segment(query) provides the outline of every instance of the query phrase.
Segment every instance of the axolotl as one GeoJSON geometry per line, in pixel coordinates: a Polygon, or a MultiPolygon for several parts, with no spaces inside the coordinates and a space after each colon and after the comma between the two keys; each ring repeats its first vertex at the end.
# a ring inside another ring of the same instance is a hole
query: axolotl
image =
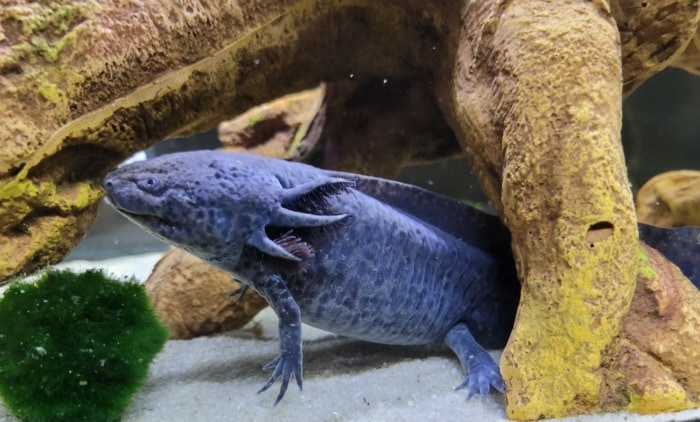
{"type": "Polygon", "coordinates": [[[236,279],[265,298],[279,318],[280,351],[278,357],[263,367],[274,371],[259,392],[265,391],[279,379],[281,386],[275,405],[283,398],[292,377],[302,389],[302,322],[344,336],[383,344],[408,345],[444,343],[456,354],[466,375],[456,389],[466,389],[467,398],[493,390],[505,391],[498,366],[485,349],[504,347],[511,331],[518,305],[520,289],[510,248],[510,235],[497,217],[417,187],[376,178],[319,169],[308,165],[245,154],[210,151],[197,151],[171,154],[122,166],[106,176],[103,184],[115,209],[157,237],[231,273],[236,279]]]}

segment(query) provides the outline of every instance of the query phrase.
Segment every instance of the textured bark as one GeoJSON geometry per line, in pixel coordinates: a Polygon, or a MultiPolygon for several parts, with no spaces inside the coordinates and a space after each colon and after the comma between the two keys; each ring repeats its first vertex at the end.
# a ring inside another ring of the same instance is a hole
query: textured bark
{"type": "Polygon", "coordinates": [[[618,34],[605,3],[572,0],[556,2],[527,0],[504,2],[473,1],[462,10],[462,31],[453,80],[455,121],[471,141],[464,144],[493,204],[498,208],[513,236],[513,248],[523,288],[516,326],[500,363],[507,390],[507,415],[514,419],[533,419],[596,411],[599,407],[598,396],[603,380],[598,372],[606,348],[615,337],[634,293],[636,266],[636,222],[620,141],[622,86],[618,34]]]}
{"type": "Polygon", "coordinates": [[[607,409],[621,409],[642,413],[669,412],[698,406],[700,394],[700,307],[700,292],[683,275],[675,265],[671,264],[660,254],[649,246],[640,245],[639,250],[640,268],[637,285],[630,312],[624,317],[620,336],[613,341],[603,363],[603,371],[606,375],[606,386],[601,392],[601,405],[607,409]]]}
{"type": "Polygon", "coordinates": [[[671,66],[680,68],[692,74],[700,76],[700,28],[694,36],[681,55],[677,56],[671,64],[671,66]]]}
{"type": "Polygon", "coordinates": [[[700,16],[700,2],[680,0],[618,0],[610,2],[613,14],[618,26],[621,38],[624,82],[624,93],[629,94],[649,77],[675,62],[680,64],[685,51],[696,33],[700,16]]]}

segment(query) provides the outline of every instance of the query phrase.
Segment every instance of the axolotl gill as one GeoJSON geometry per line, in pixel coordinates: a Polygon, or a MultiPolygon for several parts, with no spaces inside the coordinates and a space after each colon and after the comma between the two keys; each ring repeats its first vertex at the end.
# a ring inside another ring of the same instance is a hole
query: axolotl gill
{"type": "Polygon", "coordinates": [[[308,165],[251,155],[212,151],[197,151],[171,154],[122,166],[106,176],[103,184],[114,207],[127,217],[161,239],[231,273],[239,282],[263,295],[279,318],[280,351],[278,357],[263,367],[274,372],[259,392],[265,391],[280,379],[282,384],[275,404],[283,398],[292,377],[302,389],[302,322],[344,336],[383,344],[408,345],[444,343],[456,354],[466,375],[458,389],[464,388],[468,398],[478,392],[486,395],[492,388],[503,393],[505,387],[497,365],[484,348],[503,348],[511,331],[519,299],[520,289],[510,248],[510,235],[497,217],[417,187],[371,177],[323,170],[308,165]]]}

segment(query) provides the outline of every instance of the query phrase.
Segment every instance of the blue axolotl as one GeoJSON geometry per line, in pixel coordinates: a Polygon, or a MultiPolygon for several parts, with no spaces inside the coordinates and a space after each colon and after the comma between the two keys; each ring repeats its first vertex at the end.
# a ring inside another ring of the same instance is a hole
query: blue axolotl
{"type": "Polygon", "coordinates": [[[457,356],[467,376],[457,388],[466,388],[468,398],[478,392],[485,395],[493,388],[503,393],[504,384],[498,367],[484,348],[503,348],[514,323],[520,290],[510,249],[509,233],[496,217],[416,187],[382,179],[317,169],[308,165],[250,155],[210,151],[198,151],[172,154],[123,166],[107,175],[103,183],[115,208],[154,235],[232,273],[240,282],[262,294],[279,318],[280,354],[263,368],[274,369],[271,378],[258,392],[266,391],[279,378],[282,385],[275,404],[282,400],[292,376],[302,388],[302,322],[345,336],[383,344],[416,345],[444,342],[457,356]]]}

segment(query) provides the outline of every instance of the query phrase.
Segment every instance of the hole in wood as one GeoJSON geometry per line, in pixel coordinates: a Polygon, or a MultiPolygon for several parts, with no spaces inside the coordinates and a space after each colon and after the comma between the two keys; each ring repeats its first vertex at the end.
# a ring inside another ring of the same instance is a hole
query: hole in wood
{"type": "Polygon", "coordinates": [[[588,229],[586,240],[590,245],[592,249],[596,243],[606,239],[612,235],[614,227],[612,223],[606,221],[602,221],[591,225],[588,229]]]}

